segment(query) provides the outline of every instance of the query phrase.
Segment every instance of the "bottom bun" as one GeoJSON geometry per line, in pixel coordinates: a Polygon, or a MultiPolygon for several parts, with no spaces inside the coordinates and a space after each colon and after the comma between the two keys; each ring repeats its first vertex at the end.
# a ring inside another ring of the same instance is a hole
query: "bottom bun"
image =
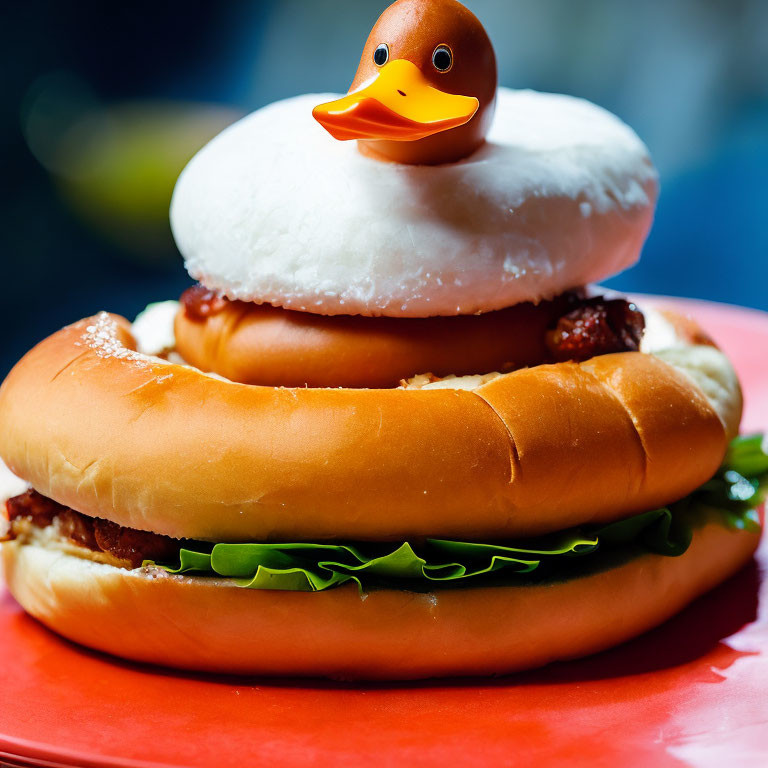
{"type": "Polygon", "coordinates": [[[25,610],[51,629],[76,642],[126,659],[191,670],[256,675],[329,677],[341,679],[413,679],[433,677],[502,674],[588,654],[613,646],[656,626],[742,567],[755,551],[760,536],[710,523],[696,529],[691,547],[680,558],[644,554],[612,568],[567,581],[528,586],[507,586],[443,589],[428,594],[381,588],[361,594],[349,585],[322,592],[293,592],[244,589],[226,580],[170,575],[158,569],[126,570],[82,559],[38,544],[7,543],[2,546],[6,583],[25,610]]]}

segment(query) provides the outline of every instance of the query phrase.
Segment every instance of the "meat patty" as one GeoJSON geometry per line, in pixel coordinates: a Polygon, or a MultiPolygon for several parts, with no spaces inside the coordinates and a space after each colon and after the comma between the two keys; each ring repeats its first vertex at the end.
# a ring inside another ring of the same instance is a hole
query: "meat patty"
{"type": "Polygon", "coordinates": [[[122,527],[110,521],[89,517],[56,502],[32,489],[9,500],[6,505],[11,526],[11,538],[15,537],[13,522],[28,519],[35,527],[44,528],[57,521],[61,533],[72,542],[96,552],[105,552],[118,559],[127,561],[134,568],[139,567],[146,560],[165,562],[176,559],[185,542],[155,533],[122,527]]]}
{"type": "Polygon", "coordinates": [[[581,362],[599,355],[629,351],[638,351],[645,326],[644,317],[635,305],[623,299],[607,299],[603,297],[583,298],[574,296],[571,300],[572,305],[547,334],[546,344],[555,362],[575,361],[581,362]]]}

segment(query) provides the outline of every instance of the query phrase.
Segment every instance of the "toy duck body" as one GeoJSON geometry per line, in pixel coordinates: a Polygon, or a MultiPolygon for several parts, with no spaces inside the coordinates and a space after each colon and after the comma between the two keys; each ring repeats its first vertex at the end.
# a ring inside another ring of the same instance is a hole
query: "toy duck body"
{"type": "Polygon", "coordinates": [[[227,298],[322,314],[404,317],[474,314],[552,298],[567,290],[603,279],[635,263],[651,223],[657,191],[657,176],[644,145],[629,127],[607,112],[583,100],[563,96],[497,88],[496,61],[491,43],[478,19],[456,0],[399,0],[381,15],[366,43],[349,94],[302,96],[273,104],[231,126],[200,151],[180,176],[171,205],[171,226],[191,276],[227,298]]]}

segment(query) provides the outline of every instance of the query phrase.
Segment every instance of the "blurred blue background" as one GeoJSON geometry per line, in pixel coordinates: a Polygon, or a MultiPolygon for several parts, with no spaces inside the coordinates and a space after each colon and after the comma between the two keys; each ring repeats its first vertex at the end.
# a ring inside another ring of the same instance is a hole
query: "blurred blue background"
{"type": "MultiPolygon", "coordinates": [[[[31,0],[4,4],[0,11],[1,163],[0,251],[6,288],[0,306],[0,378],[29,346],[64,324],[103,308],[133,316],[149,301],[176,297],[189,284],[167,228],[167,208],[175,177],[192,154],[220,129],[241,115],[278,98],[311,91],[346,90],[356,68],[361,47],[386,0],[278,0],[103,3],[31,0]]],[[[632,125],[648,145],[663,179],[656,224],[639,266],[609,282],[618,289],[702,297],[768,309],[768,1],[754,0],[466,0],[488,28],[497,50],[501,84],[580,95],[608,108],[632,125]]]]}

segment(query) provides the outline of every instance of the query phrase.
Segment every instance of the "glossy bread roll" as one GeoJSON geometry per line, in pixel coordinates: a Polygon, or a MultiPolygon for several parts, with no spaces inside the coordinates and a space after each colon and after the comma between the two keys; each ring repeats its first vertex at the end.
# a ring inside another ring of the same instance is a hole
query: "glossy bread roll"
{"type": "Polygon", "coordinates": [[[669,503],[691,492],[714,474],[737,427],[742,407],[737,380],[724,356],[711,346],[680,349],[672,365],[644,352],[607,355],[584,362],[541,366],[503,375],[473,389],[292,389],[239,385],[132,351],[134,342],[125,323],[105,314],[65,328],[37,346],[14,369],[0,389],[0,458],[39,492],[81,512],[126,526],[176,537],[228,541],[353,539],[384,541],[433,537],[477,540],[535,535],[589,522],[609,521],[669,503]]]}
{"type": "Polygon", "coordinates": [[[756,436],[736,441],[742,410],[741,388],[730,362],[695,325],[657,314],[649,324],[627,300],[590,295],[590,285],[635,263],[655,212],[658,178],[645,146],[633,131],[605,110],[573,97],[497,88],[495,53],[482,24],[457,0],[398,0],[378,19],[347,96],[302,96],[268,106],[232,125],[195,155],[177,181],[170,208],[172,232],[196,286],[181,298],[194,322],[171,301],[152,306],[133,324],[105,312],[60,330],[24,356],[0,389],[0,474],[0,557],[9,589],[29,614],[69,639],[127,659],[208,672],[395,680],[505,673],[600,651],[654,627],[739,569],[755,551],[766,454],[756,436]]]}

